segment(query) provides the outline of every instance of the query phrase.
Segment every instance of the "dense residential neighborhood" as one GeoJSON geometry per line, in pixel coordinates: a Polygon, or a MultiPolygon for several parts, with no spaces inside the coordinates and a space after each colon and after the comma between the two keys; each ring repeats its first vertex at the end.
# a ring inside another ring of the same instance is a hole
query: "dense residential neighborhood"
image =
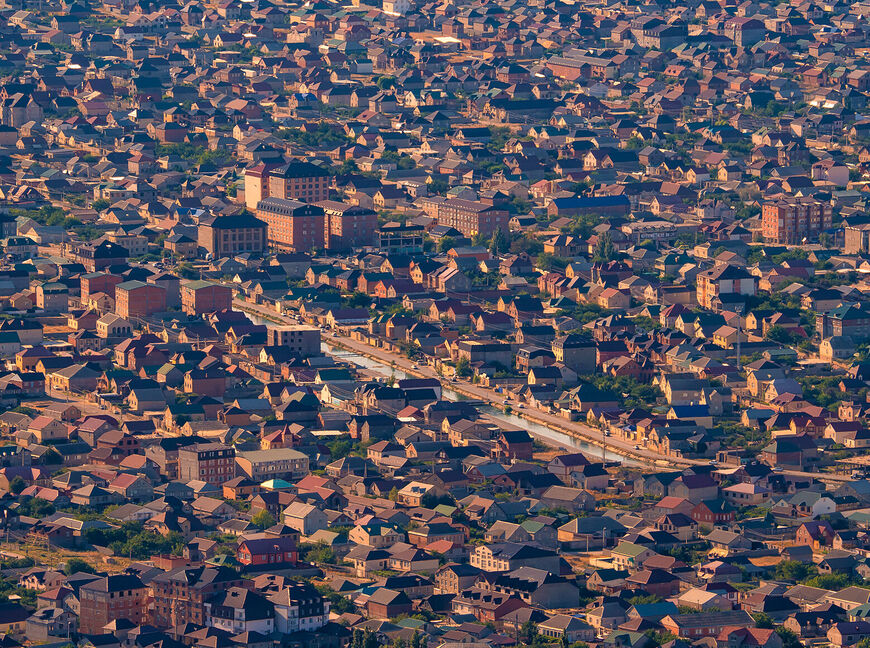
{"type": "Polygon", "coordinates": [[[148,648],[870,648],[870,4],[832,0],[567,1],[368,0],[20,0],[0,8],[0,648],[148,648]]]}

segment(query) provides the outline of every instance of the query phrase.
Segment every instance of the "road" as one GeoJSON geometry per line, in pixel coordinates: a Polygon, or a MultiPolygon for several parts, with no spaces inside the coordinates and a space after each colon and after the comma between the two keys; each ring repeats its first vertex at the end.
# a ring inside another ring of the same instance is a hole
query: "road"
{"type": "MultiPolygon", "coordinates": [[[[504,395],[493,390],[473,384],[467,381],[447,382],[431,367],[424,365],[418,365],[412,360],[386,350],[373,347],[367,344],[341,335],[335,334],[324,338],[324,342],[329,346],[339,345],[355,353],[363,355],[412,375],[441,380],[445,388],[459,392],[470,398],[491,403],[496,408],[503,408],[504,395]]],[[[568,435],[601,447],[602,443],[602,431],[582,423],[569,421],[564,418],[537,410],[514,408],[514,414],[568,435]]],[[[670,464],[685,466],[706,464],[707,462],[698,460],[668,457],[642,448],[635,451],[633,443],[607,436],[606,446],[608,451],[646,463],[653,464],[657,461],[666,460],[670,464]]],[[[271,309],[240,300],[234,300],[234,305],[241,310],[249,310],[277,321],[283,321],[289,325],[296,324],[295,320],[279,314],[271,309]]]]}
{"type": "MultiPolygon", "coordinates": [[[[405,357],[338,334],[325,337],[324,342],[329,346],[339,345],[355,353],[368,357],[409,374],[421,377],[440,379],[446,389],[459,392],[471,398],[488,402],[497,408],[503,407],[504,395],[494,391],[466,381],[456,382],[445,381],[432,367],[420,365],[405,357]]],[[[514,414],[557,431],[601,447],[602,441],[602,431],[585,424],[567,420],[561,417],[534,409],[515,410],[514,414]]],[[[606,448],[609,452],[648,464],[660,466],[664,463],[675,468],[708,465],[708,461],[666,456],[644,448],[636,450],[633,443],[612,437],[607,437],[606,448]]],[[[233,303],[241,310],[247,310],[290,325],[299,324],[294,319],[278,314],[275,310],[236,299],[233,303]]],[[[784,470],[783,474],[799,477],[813,478],[836,483],[850,481],[849,476],[784,470]]]]}

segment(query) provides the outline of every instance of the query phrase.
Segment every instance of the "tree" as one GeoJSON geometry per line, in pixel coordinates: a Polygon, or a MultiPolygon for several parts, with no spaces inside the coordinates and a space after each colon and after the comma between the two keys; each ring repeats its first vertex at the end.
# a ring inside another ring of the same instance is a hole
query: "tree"
{"type": "Polygon", "coordinates": [[[815,575],[817,571],[815,567],[798,561],[790,560],[785,560],[777,564],[774,568],[774,579],[782,581],[800,582],[811,576],[815,575]]]}
{"type": "Polygon", "coordinates": [[[15,476],[9,485],[9,489],[11,493],[15,495],[19,495],[27,486],[26,482],[19,476],[15,476]]]}
{"type": "Polygon", "coordinates": [[[593,256],[593,261],[601,263],[605,263],[616,259],[616,253],[611,236],[609,232],[605,232],[597,241],[593,256]]]}
{"type": "Polygon", "coordinates": [[[826,232],[824,232],[819,235],[819,241],[822,246],[826,248],[831,248],[833,245],[833,239],[831,235],[826,232]]]}
{"type": "Polygon", "coordinates": [[[276,524],[275,518],[265,509],[263,509],[254,514],[251,519],[251,522],[259,528],[264,529],[270,528],[276,524]]]}
{"type": "Polygon", "coordinates": [[[783,344],[792,344],[794,341],[794,334],[783,326],[779,325],[773,325],[765,334],[765,339],[783,344]]]}
{"type": "Polygon", "coordinates": [[[347,307],[352,308],[366,308],[370,305],[372,300],[370,296],[365,293],[358,290],[355,290],[351,295],[344,300],[347,307]]]}
{"type": "Polygon", "coordinates": [[[96,571],[90,564],[81,558],[73,557],[67,559],[64,566],[64,572],[67,576],[81,572],[90,574],[94,574],[96,571]]]}
{"type": "Polygon", "coordinates": [[[521,638],[525,644],[530,646],[533,644],[538,633],[536,625],[530,620],[522,625],[520,633],[521,638]]]}
{"type": "Polygon", "coordinates": [[[394,486],[389,492],[388,497],[390,501],[396,502],[398,499],[398,489],[394,486]]]}
{"type": "Polygon", "coordinates": [[[469,362],[467,358],[463,356],[458,359],[456,365],[455,372],[458,377],[467,377],[471,375],[472,371],[469,362]]]}
{"type": "Polygon", "coordinates": [[[379,648],[379,642],[377,637],[374,633],[369,630],[366,630],[363,639],[363,643],[362,648],[379,648]]]}
{"type": "Polygon", "coordinates": [[[427,637],[422,635],[416,629],[410,643],[410,648],[427,648],[427,637]]]}
{"type": "Polygon", "coordinates": [[[455,246],[455,241],[452,237],[448,236],[444,236],[439,240],[438,245],[438,252],[445,253],[455,246]]]}
{"type": "MultiPolygon", "coordinates": [[[[778,626],[775,630],[781,639],[782,640],[783,648],[802,648],[802,644],[796,633],[783,626],[778,626]]],[[[863,639],[862,642],[867,642],[867,639],[863,639]]],[[[857,645],[860,646],[861,642],[857,645]]]]}
{"type": "Polygon", "coordinates": [[[509,244],[506,236],[504,232],[501,228],[497,228],[493,234],[490,243],[490,251],[495,255],[501,254],[507,251],[509,244]]]}
{"type": "Polygon", "coordinates": [[[758,628],[770,629],[774,628],[775,625],[772,618],[767,614],[763,612],[759,612],[752,615],[755,621],[758,628]]]}

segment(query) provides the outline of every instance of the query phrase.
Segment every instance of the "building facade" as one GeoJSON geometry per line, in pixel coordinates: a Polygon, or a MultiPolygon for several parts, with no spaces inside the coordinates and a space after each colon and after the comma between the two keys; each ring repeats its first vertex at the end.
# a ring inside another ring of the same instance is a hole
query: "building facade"
{"type": "Polygon", "coordinates": [[[183,481],[199,480],[216,485],[220,485],[236,476],[235,449],[231,446],[219,443],[199,443],[191,446],[178,449],[178,465],[179,479],[183,481]]]}
{"type": "Polygon", "coordinates": [[[294,200],[272,197],[260,201],[257,206],[257,217],[267,224],[267,241],[270,246],[280,251],[306,252],[318,247],[323,247],[325,243],[324,230],[325,211],[320,207],[294,200]]]}
{"type": "Polygon", "coordinates": [[[146,317],[154,313],[166,311],[166,291],[164,287],[133,280],[121,283],[115,287],[116,313],[126,319],[132,317],[146,317]]]}
{"type": "Polygon", "coordinates": [[[281,346],[288,347],[293,353],[304,357],[317,356],[321,354],[321,330],[315,327],[303,326],[287,326],[283,327],[268,327],[267,332],[267,341],[269,346],[281,346]]]}
{"type": "Polygon", "coordinates": [[[193,315],[199,315],[216,311],[231,310],[232,306],[232,291],[230,287],[205,281],[190,281],[181,286],[181,298],[182,310],[186,313],[193,315]]]}
{"type": "Polygon", "coordinates": [[[298,200],[311,203],[327,200],[329,196],[329,175],[327,171],[309,162],[296,161],[273,169],[269,173],[269,197],[298,200]]]}
{"type": "Polygon", "coordinates": [[[330,250],[345,250],[373,245],[378,224],[377,212],[364,207],[349,205],[335,201],[326,200],[318,203],[318,206],[324,209],[325,217],[325,247],[330,250]]]}
{"type": "Polygon", "coordinates": [[[266,223],[249,214],[240,214],[201,220],[198,229],[198,244],[215,258],[225,257],[243,253],[252,253],[261,254],[266,247],[266,241],[267,227],[266,223]]]}
{"type": "Polygon", "coordinates": [[[826,203],[812,198],[787,198],[764,204],[762,210],[762,230],[765,241],[770,243],[787,244],[799,244],[807,240],[814,240],[818,238],[819,234],[832,227],[832,207],[830,203],[826,203]]]}

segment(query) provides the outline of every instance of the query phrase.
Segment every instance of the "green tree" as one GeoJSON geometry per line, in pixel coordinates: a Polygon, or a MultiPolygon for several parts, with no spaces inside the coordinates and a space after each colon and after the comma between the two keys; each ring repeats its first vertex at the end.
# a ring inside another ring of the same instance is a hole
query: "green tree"
{"type": "Polygon", "coordinates": [[[417,629],[414,633],[410,642],[410,648],[426,648],[428,642],[427,637],[422,635],[417,629]]]}
{"type": "Polygon", "coordinates": [[[95,211],[99,212],[109,207],[111,203],[110,200],[103,198],[94,200],[91,206],[95,211]]]}
{"type": "Polygon", "coordinates": [[[11,493],[15,495],[19,495],[27,486],[27,483],[19,476],[15,476],[9,485],[9,489],[11,493]]]}
{"type": "Polygon", "coordinates": [[[533,644],[538,633],[537,626],[531,620],[524,623],[520,631],[520,637],[525,644],[530,646],[533,644]]]}
{"type": "Polygon", "coordinates": [[[388,498],[389,500],[395,502],[398,500],[398,488],[394,487],[389,491],[388,498]]]}
{"type": "Polygon", "coordinates": [[[775,624],[772,618],[767,614],[763,612],[759,612],[752,615],[758,628],[762,628],[769,629],[774,628],[775,624]]]}
{"type": "Polygon", "coordinates": [[[611,236],[609,232],[605,232],[599,239],[594,250],[593,259],[596,262],[603,263],[617,259],[615,248],[611,236]]]}
{"type": "Polygon", "coordinates": [[[455,373],[459,377],[465,378],[471,376],[472,372],[469,362],[467,358],[463,356],[458,359],[456,363],[455,373]]]}
{"type": "Polygon", "coordinates": [[[96,571],[90,564],[81,558],[71,557],[65,561],[64,572],[67,576],[81,572],[83,573],[94,574],[96,571]]]}
{"type": "Polygon", "coordinates": [[[363,643],[362,648],[379,648],[379,642],[377,637],[374,633],[369,630],[366,630],[363,639],[363,643]]]}
{"type": "Polygon", "coordinates": [[[441,253],[445,253],[455,246],[455,241],[452,237],[448,236],[444,236],[439,240],[438,245],[438,251],[441,253]]]}
{"type": "Polygon", "coordinates": [[[783,344],[792,344],[795,340],[795,334],[784,327],[780,325],[773,325],[765,334],[765,339],[783,344]]]}
{"type": "Polygon", "coordinates": [[[509,247],[509,243],[505,234],[501,228],[497,228],[493,234],[490,243],[489,250],[495,255],[501,254],[507,251],[509,247]]]}
{"type": "Polygon", "coordinates": [[[815,566],[792,560],[785,560],[777,564],[774,568],[774,579],[782,581],[800,582],[817,573],[815,566]]]}
{"type": "Polygon", "coordinates": [[[345,305],[350,308],[366,308],[371,304],[372,300],[370,296],[365,293],[358,290],[355,290],[351,295],[344,300],[345,305]]]}
{"type": "Polygon", "coordinates": [[[276,524],[275,518],[265,508],[252,515],[251,522],[259,528],[264,529],[270,528],[276,524]]]}
{"type": "MultiPolygon", "coordinates": [[[[802,648],[802,644],[796,633],[783,626],[778,626],[775,630],[782,641],[783,648],[802,648]]],[[[858,648],[870,648],[870,643],[867,638],[858,643],[858,648]],[[868,642],[868,646],[861,646],[861,642],[868,642]]]]}
{"type": "Polygon", "coordinates": [[[309,545],[304,552],[304,560],[316,564],[336,564],[336,556],[331,547],[324,542],[321,541],[313,545],[309,545]]]}

